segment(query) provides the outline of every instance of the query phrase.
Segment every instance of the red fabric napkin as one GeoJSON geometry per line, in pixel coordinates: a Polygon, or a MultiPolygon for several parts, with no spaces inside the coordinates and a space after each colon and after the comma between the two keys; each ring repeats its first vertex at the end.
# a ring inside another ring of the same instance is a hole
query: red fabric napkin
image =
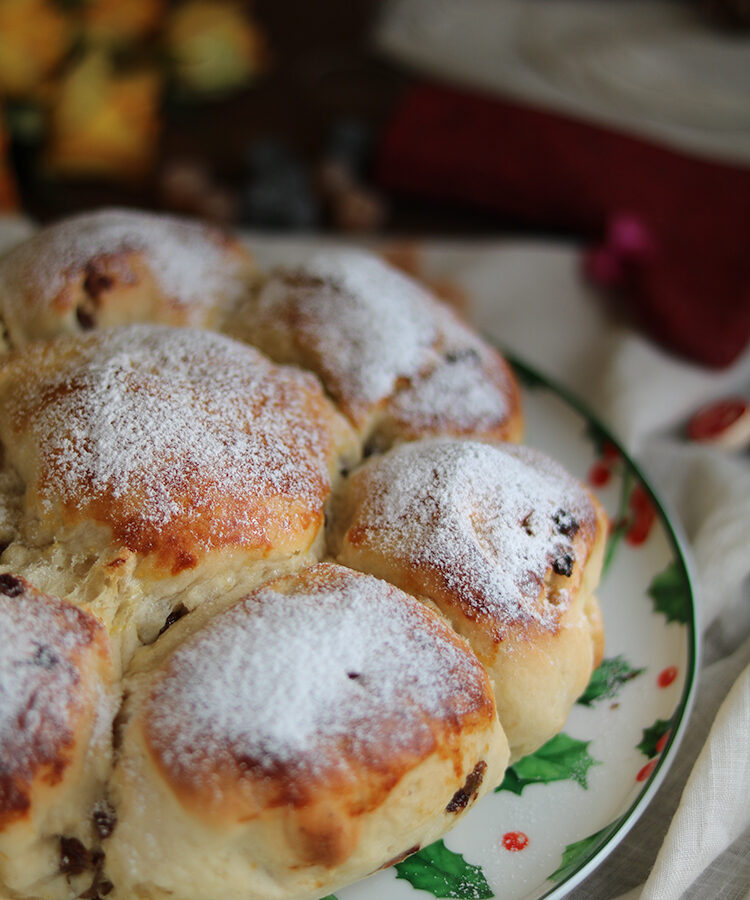
{"type": "Polygon", "coordinates": [[[649,334],[674,352],[708,366],[721,367],[730,364],[750,341],[750,168],[709,161],[571,117],[456,88],[424,83],[408,89],[384,132],[378,160],[378,180],[384,187],[441,199],[476,204],[533,225],[597,237],[601,244],[585,258],[585,270],[599,283],[610,288],[649,334]]]}

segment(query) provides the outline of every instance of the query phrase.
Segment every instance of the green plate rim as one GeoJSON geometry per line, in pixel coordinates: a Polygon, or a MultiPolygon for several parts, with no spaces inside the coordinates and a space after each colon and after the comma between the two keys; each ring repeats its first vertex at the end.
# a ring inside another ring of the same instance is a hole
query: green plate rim
{"type": "Polygon", "coordinates": [[[695,697],[700,658],[700,645],[697,624],[700,605],[694,572],[686,537],[677,519],[652,486],[649,479],[634,461],[622,443],[579,396],[552,377],[540,371],[507,349],[499,347],[497,341],[485,335],[486,339],[500,350],[505,358],[518,375],[522,390],[534,390],[534,382],[558,395],[617,448],[626,466],[646,490],[658,514],[689,597],[690,614],[686,624],[688,645],[687,650],[687,672],[682,692],[672,717],[673,725],[670,736],[656,766],[637,797],[624,813],[599,830],[611,829],[594,852],[560,882],[539,896],[537,900],[553,900],[564,896],[593,872],[627,835],[653,798],[664,779],[685,733],[695,697]]]}

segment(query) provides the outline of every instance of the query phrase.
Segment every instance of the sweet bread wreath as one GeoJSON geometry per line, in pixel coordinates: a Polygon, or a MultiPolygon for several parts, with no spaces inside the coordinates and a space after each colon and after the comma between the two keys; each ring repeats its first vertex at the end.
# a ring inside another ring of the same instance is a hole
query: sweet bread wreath
{"type": "Polygon", "coordinates": [[[198,223],[128,211],[104,211],[75,217],[41,230],[0,260],[0,313],[5,331],[0,373],[0,637],[0,895],[8,898],[150,900],[313,900],[414,852],[452,827],[477,798],[500,782],[507,764],[555,735],[602,655],[603,633],[595,597],[607,520],[593,495],[552,460],[519,444],[523,414],[513,373],[498,353],[419,285],[363,251],[332,250],[301,259],[296,267],[260,273],[242,242],[198,223]]]}

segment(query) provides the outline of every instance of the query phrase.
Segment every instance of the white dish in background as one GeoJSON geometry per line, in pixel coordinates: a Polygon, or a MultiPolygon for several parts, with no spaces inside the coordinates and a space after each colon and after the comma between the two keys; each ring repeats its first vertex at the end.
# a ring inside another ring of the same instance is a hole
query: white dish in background
{"type": "Polygon", "coordinates": [[[728,162],[747,163],[750,158],[750,43],[713,26],[693,5],[662,0],[635,3],[630,0],[555,0],[391,0],[384,8],[375,36],[379,49],[400,62],[450,83],[462,84],[660,142],[673,148],[728,162]]]}

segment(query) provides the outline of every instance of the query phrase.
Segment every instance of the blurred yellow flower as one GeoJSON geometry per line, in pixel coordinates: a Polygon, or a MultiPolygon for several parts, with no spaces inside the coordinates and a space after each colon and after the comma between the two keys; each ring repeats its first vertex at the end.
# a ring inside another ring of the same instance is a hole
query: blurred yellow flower
{"type": "Polygon", "coordinates": [[[116,43],[124,43],[150,34],[156,30],[161,23],[164,14],[165,0],[88,0],[82,10],[83,20],[87,38],[95,42],[116,43]]]}
{"type": "Polygon", "coordinates": [[[71,26],[62,13],[49,0],[0,0],[0,95],[15,98],[29,93],[55,68],[69,48],[71,39],[71,26]]]}
{"type": "Polygon", "coordinates": [[[60,175],[97,175],[126,180],[138,179],[148,173],[154,159],[159,130],[159,108],[161,89],[161,78],[155,70],[145,69],[122,73],[116,71],[110,59],[102,51],[89,51],[62,79],[50,110],[50,140],[47,150],[46,162],[51,170],[60,175]]]}
{"type": "Polygon", "coordinates": [[[257,74],[264,64],[265,46],[263,35],[246,14],[242,4],[231,0],[187,0],[170,14],[166,34],[166,47],[172,58],[178,83],[192,92],[205,94],[226,92],[243,86],[257,74]]]}

